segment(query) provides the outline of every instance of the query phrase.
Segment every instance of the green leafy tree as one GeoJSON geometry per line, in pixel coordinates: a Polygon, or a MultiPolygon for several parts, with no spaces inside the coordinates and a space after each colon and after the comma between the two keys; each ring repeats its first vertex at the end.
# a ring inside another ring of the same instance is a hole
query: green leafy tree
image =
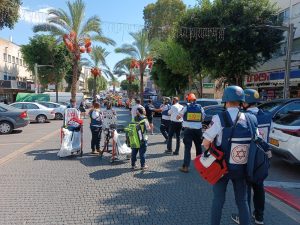
{"type": "MultiPolygon", "coordinates": [[[[106,79],[104,77],[100,76],[101,77],[97,77],[96,82],[96,93],[98,93],[103,90],[106,90],[107,88],[108,83],[106,79]]],[[[95,89],[94,84],[95,79],[93,77],[89,77],[91,78],[88,78],[87,83],[88,81],[88,89],[90,93],[93,93],[95,89]]]]}
{"type": "MultiPolygon", "coordinates": [[[[186,50],[190,52],[194,70],[200,73],[202,69],[206,71],[215,78],[226,77],[226,82],[232,84],[242,85],[245,75],[249,73],[250,69],[271,58],[272,54],[278,49],[279,43],[283,40],[282,31],[261,26],[269,21],[277,22],[275,17],[277,10],[274,6],[270,4],[268,0],[230,0],[226,1],[218,0],[211,2],[207,0],[203,0],[200,6],[188,11],[179,23],[179,27],[225,27],[225,33],[224,40],[211,37],[201,40],[195,40],[177,35],[177,40],[186,50]]],[[[181,32],[179,29],[178,34],[181,32]]]]}
{"type": "Polygon", "coordinates": [[[119,86],[120,84],[120,83],[117,78],[117,77],[113,75],[112,74],[111,79],[109,82],[110,85],[113,86],[113,93],[115,93],[115,88],[119,86]]]}
{"type": "Polygon", "coordinates": [[[19,15],[19,10],[22,3],[20,0],[1,0],[0,3],[0,30],[4,28],[5,27],[9,27],[7,28],[11,29],[13,28],[15,23],[18,21],[19,15]]]}
{"type": "Polygon", "coordinates": [[[144,87],[143,82],[144,74],[147,67],[147,60],[152,57],[151,56],[151,52],[150,51],[152,46],[152,42],[149,41],[148,36],[148,32],[144,31],[139,31],[141,32],[134,33],[130,33],[130,34],[134,40],[135,41],[131,44],[123,44],[120,48],[116,48],[115,51],[117,53],[121,53],[127,55],[128,55],[131,60],[135,60],[138,64],[139,69],[140,87],[140,98],[143,100],[144,87]]]}
{"type": "Polygon", "coordinates": [[[80,50],[78,46],[84,43],[85,38],[89,38],[93,41],[100,42],[106,44],[114,44],[114,41],[104,36],[101,27],[101,22],[99,16],[93,16],[85,20],[85,12],[86,6],[83,0],[75,0],[74,2],[68,1],[67,2],[68,11],[64,11],[63,9],[50,9],[48,13],[49,15],[47,23],[34,26],[34,32],[50,32],[54,36],[61,40],[63,36],[72,33],[74,34],[74,41],[76,46],[72,55],[72,69],[73,67],[72,75],[71,96],[74,101],[76,99],[77,85],[79,71],[79,60],[77,56],[80,55],[80,50]]]}
{"type": "Polygon", "coordinates": [[[57,44],[55,38],[49,35],[37,35],[30,39],[29,44],[21,46],[21,51],[23,56],[24,62],[28,65],[28,69],[34,73],[34,68],[36,63],[39,65],[50,65],[53,67],[42,67],[38,68],[38,75],[39,80],[42,85],[55,84],[56,86],[56,93],[58,90],[58,85],[62,80],[68,71],[71,67],[71,56],[66,48],[64,44],[57,44]]]}
{"type": "MultiPolygon", "coordinates": [[[[127,80],[123,80],[120,85],[121,89],[128,92],[131,91],[129,92],[138,93],[139,91],[139,81],[137,80],[133,80],[135,81],[131,82],[127,80]]],[[[131,98],[130,95],[129,98],[131,98]]]]}
{"type": "Polygon", "coordinates": [[[149,31],[149,35],[150,39],[157,38],[163,40],[167,38],[171,34],[176,23],[179,19],[181,15],[185,12],[186,8],[185,4],[180,0],[157,0],[156,3],[152,3],[147,5],[143,10],[145,25],[149,31]]]}

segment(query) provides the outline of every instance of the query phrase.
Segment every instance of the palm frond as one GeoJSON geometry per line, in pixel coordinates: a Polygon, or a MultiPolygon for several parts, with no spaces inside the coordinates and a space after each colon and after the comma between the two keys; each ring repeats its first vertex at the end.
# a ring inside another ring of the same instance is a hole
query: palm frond
{"type": "Polygon", "coordinates": [[[116,48],[115,51],[116,53],[120,53],[128,55],[132,58],[137,59],[138,61],[139,57],[139,53],[137,48],[132,45],[127,44],[123,44],[120,48],[116,48]]]}
{"type": "Polygon", "coordinates": [[[119,61],[115,64],[114,71],[116,71],[124,69],[124,67],[128,68],[128,72],[129,71],[130,65],[130,63],[132,59],[128,57],[125,58],[119,61]]]}
{"type": "Polygon", "coordinates": [[[114,46],[116,44],[115,41],[107,37],[101,36],[98,34],[96,35],[91,35],[90,37],[92,41],[100,42],[107,45],[112,45],[114,46]]]}
{"type": "Polygon", "coordinates": [[[81,0],[77,0],[74,2],[68,1],[67,4],[72,20],[72,30],[79,34],[81,24],[84,19],[85,8],[85,3],[81,0]]]}
{"type": "Polygon", "coordinates": [[[81,30],[80,35],[85,35],[87,33],[91,32],[100,33],[98,34],[102,35],[102,32],[100,28],[101,23],[100,22],[100,18],[97,16],[93,16],[89,18],[82,26],[81,30]]]}
{"type": "Polygon", "coordinates": [[[63,21],[70,27],[72,27],[72,20],[68,14],[64,10],[60,9],[50,9],[49,8],[48,13],[51,19],[52,18],[58,18],[63,21]]]}
{"type": "Polygon", "coordinates": [[[63,36],[61,35],[65,34],[65,30],[52,24],[45,23],[43,24],[35,25],[33,28],[33,32],[49,32],[54,36],[63,36]]]}

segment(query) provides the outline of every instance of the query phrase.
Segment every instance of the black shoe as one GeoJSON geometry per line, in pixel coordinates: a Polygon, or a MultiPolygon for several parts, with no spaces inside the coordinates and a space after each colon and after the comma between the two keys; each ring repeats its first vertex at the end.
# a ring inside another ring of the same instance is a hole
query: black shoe
{"type": "Polygon", "coordinates": [[[179,152],[175,152],[177,151],[173,152],[173,155],[179,155],[179,152]]]}
{"type": "Polygon", "coordinates": [[[165,152],[166,154],[170,154],[171,155],[172,154],[172,150],[166,150],[165,152]]]}

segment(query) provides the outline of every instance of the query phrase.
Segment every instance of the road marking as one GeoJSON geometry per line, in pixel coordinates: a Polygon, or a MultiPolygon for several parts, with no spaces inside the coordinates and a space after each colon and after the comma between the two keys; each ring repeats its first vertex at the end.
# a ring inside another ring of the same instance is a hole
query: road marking
{"type": "Polygon", "coordinates": [[[17,156],[28,151],[30,149],[37,146],[47,140],[56,135],[61,130],[59,129],[58,129],[35,141],[30,144],[24,146],[11,153],[0,159],[0,166],[11,160],[15,159],[17,156]]]}
{"type": "Polygon", "coordinates": [[[266,202],[278,210],[283,213],[290,218],[299,223],[300,221],[300,216],[299,211],[298,211],[295,209],[280,201],[278,201],[278,199],[274,197],[269,194],[266,194],[266,202]]]}
{"type": "Polygon", "coordinates": [[[300,189],[300,183],[298,182],[287,182],[271,181],[266,181],[265,180],[264,185],[270,187],[286,188],[296,189],[300,189]]]}

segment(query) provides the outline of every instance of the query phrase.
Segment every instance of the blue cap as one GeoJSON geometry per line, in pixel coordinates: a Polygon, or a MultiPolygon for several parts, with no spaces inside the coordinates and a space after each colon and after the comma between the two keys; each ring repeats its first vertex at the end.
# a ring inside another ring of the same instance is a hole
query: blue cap
{"type": "Polygon", "coordinates": [[[244,102],[245,100],[245,96],[244,92],[242,88],[238,86],[229,86],[225,88],[222,99],[222,103],[229,102],[244,102]]]}

